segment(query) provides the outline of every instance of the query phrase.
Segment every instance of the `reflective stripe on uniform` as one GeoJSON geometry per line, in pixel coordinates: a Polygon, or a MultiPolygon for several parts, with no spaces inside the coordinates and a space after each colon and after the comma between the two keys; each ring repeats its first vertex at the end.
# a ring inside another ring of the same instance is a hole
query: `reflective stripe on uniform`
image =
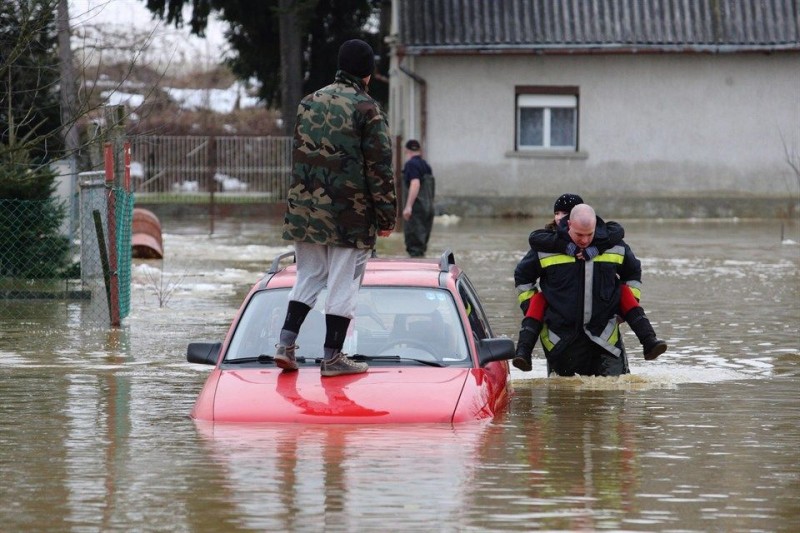
{"type": "Polygon", "coordinates": [[[520,284],[515,287],[518,293],[521,293],[529,291],[534,291],[535,293],[537,287],[536,283],[527,283],[523,284],[520,284]]]}
{"type": "Polygon", "coordinates": [[[594,342],[617,357],[621,356],[622,352],[620,348],[615,345],[619,339],[619,325],[615,315],[609,321],[603,331],[599,336],[592,335],[591,332],[584,328],[585,334],[594,342]]]}
{"type": "Polygon", "coordinates": [[[586,263],[584,270],[583,303],[583,326],[590,322],[593,312],[593,305],[594,301],[593,288],[594,267],[590,263],[586,263]]]}
{"type": "MultiPolygon", "coordinates": [[[[619,339],[619,325],[613,316],[604,330],[599,336],[594,336],[588,330],[584,330],[587,337],[610,353],[617,357],[621,357],[622,351],[616,345],[619,339]]],[[[561,339],[556,333],[549,329],[546,323],[541,330],[540,339],[542,346],[546,352],[551,352],[555,346],[561,339]]]]}
{"type": "Polygon", "coordinates": [[[630,288],[633,295],[638,301],[642,300],[641,299],[641,287],[642,285],[640,281],[634,280],[629,280],[624,283],[630,288]]]}
{"type": "Polygon", "coordinates": [[[544,324],[541,331],[540,336],[541,343],[544,349],[548,352],[552,350],[556,343],[557,343],[561,340],[559,336],[548,328],[546,324],[544,324]]]}
{"type": "Polygon", "coordinates": [[[528,283],[524,284],[520,284],[515,287],[518,293],[518,303],[521,304],[526,301],[530,300],[538,291],[538,283],[528,283]]]}
{"type": "MultiPolygon", "coordinates": [[[[593,291],[587,288],[594,287],[593,282],[594,268],[586,268],[585,278],[584,303],[584,330],[587,336],[594,342],[617,357],[621,357],[621,351],[616,345],[619,335],[619,326],[615,315],[610,318],[606,326],[599,336],[594,336],[585,326],[591,320],[594,297],[593,291]]],[[[624,260],[625,247],[617,245],[598,256],[592,261],[618,264],[622,264],[624,260]]]]}
{"type": "Polygon", "coordinates": [[[551,254],[539,253],[539,258],[542,268],[545,268],[560,264],[573,263],[576,261],[576,258],[563,254],[551,254]]]}
{"type": "Polygon", "coordinates": [[[602,262],[618,264],[623,264],[625,256],[625,247],[618,245],[607,250],[603,253],[594,258],[593,261],[598,262],[602,262]]]}
{"type": "Polygon", "coordinates": [[[518,303],[522,303],[525,301],[529,300],[535,295],[537,291],[533,290],[529,290],[523,292],[518,295],[518,303]]]}

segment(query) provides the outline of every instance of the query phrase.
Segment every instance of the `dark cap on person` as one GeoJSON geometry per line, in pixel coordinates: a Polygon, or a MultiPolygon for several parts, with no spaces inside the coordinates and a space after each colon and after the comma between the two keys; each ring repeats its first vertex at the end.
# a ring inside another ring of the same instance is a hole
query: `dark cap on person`
{"type": "Polygon", "coordinates": [[[405,148],[411,151],[420,151],[421,147],[420,142],[414,139],[410,139],[405,145],[405,148]]]}
{"type": "Polygon", "coordinates": [[[357,39],[353,39],[345,42],[340,46],[338,54],[338,69],[362,78],[366,77],[374,73],[375,67],[375,59],[373,50],[369,44],[362,40],[357,39]]]}
{"type": "Polygon", "coordinates": [[[554,212],[563,212],[570,213],[573,207],[577,206],[576,205],[584,203],[582,198],[579,195],[575,194],[566,193],[561,195],[555,202],[554,207],[554,212]]]}

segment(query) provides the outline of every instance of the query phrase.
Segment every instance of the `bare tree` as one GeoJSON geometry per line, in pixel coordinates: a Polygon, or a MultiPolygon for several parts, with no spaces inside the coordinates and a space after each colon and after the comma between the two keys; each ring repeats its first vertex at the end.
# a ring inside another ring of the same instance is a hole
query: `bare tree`
{"type": "MultiPolygon", "coordinates": [[[[93,121],[101,123],[103,119],[102,107],[107,103],[105,95],[121,88],[126,81],[148,42],[146,38],[132,45],[127,55],[129,61],[126,69],[110,88],[99,94],[99,70],[95,70],[93,80],[87,57],[94,51],[83,49],[81,59],[77,63],[73,54],[69,12],[66,0],[8,0],[0,4],[0,103],[4,111],[0,115],[0,161],[21,161],[45,167],[53,159],[81,155],[96,139],[85,129],[93,121]]],[[[97,51],[96,59],[101,62],[103,52],[97,51]]]]}
{"type": "Polygon", "coordinates": [[[787,142],[782,132],[780,132],[780,135],[784,151],[787,162],[794,172],[797,182],[799,192],[800,190],[800,151],[795,147],[790,147],[787,142]]]}

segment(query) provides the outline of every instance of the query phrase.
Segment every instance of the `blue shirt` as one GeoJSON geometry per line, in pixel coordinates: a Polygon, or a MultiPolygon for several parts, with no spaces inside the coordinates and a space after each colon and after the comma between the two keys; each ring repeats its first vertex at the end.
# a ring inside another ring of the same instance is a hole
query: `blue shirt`
{"type": "Polygon", "coordinates": [[[432,169],[424,159],[421,156],[417,155],[409,159],[405,164],[402,172],[404,181],[406,186],[410,186],[410,181],[413,179],[421,179],[426,174],[432,174],[432,169]]]}

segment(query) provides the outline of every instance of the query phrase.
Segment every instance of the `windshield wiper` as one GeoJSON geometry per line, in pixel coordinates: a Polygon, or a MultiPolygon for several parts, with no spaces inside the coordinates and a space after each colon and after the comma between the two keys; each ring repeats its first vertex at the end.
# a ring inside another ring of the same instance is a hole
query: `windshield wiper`
{"type": "MultiPolygon", "coordinates": [[[[274,363],[275,360],[273,356],[264,354],[262,354],[256,357],[250,357],[230,359],[226,359],[223,363],[232,364],[238,364],[258,362],[258,363],[265,364],[274,363]]],[[[295,359],[299,363],[305,363],[306,361],[305,357],[300,356],[295,359]]]]}
{"type": "MultiPolygon", "coordinates": [[[[396,355],[374,356],[356,354],[348,357],[356,361],[394,361],[401,362],[403,361],[414,362],[425,365],[442,368],[448,366],[440,362],[423,359],[404,357],[396,355]]],[[[225,364],[240,364],[253,363],[257,362],[263,364],[271,364],[275,362],[274,356],[262,354],[258,356],[230,359],[223,362],[225,364]]],[[[297,363],[306,363],[306,358],[302,356],[296,358],[297,363]]],[[[315,358],[314,361],[321,364],[322,358],[315,358]]]]}
{"type": "Polygon", "coordinates": [[[440,367],[445,367],[448,366],[438,361],[434,361],[422,359],[403,357],[398,355],[376,356],[372,356],[357,354],[349,357],[356,361],[411,361],[429,366],[440,367]]]}

